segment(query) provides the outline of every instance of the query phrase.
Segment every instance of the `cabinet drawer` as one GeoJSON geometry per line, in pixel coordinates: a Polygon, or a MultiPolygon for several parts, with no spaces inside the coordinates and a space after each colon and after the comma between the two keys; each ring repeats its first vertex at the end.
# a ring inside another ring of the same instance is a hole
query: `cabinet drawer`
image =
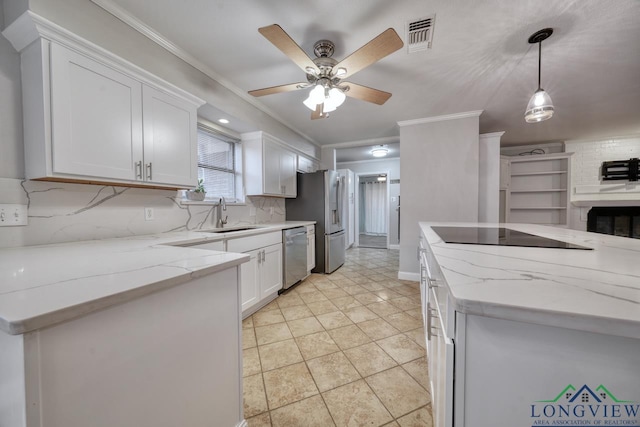
{"type": "Polygon", "coordinates": [[[250,236],[231,239],[227,240],[227,252],[236,252],[241,253],[268,246],[275,244],[282,244],[282,232],[278,231],[254,236],[250,236]]]}

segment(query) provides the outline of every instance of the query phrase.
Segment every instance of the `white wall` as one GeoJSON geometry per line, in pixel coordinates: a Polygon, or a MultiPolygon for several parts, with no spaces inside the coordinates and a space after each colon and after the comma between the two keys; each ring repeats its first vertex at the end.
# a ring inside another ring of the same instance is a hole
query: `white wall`
{"type": "MultiPolygon", "coordinates": [[[[175,191],[27,181],[23,183],[24,169],[20,65],[19,55],[4,37],[0,36],[0,203],[21,203],[29,205],[29,225],[25,227],[0,227],[0,247],[6,247],[125,236],[213,227],[212,206],[179,206],[175,201],[175,191]],[[144,206],[154,207],[156,220],[143,221],[144,206]]],[[[0,20],[5,26],[27,8],[162,78],[173,84],[202,98],[211,104],[279,138],[312,157],[319,158],[319,148],[245,101],[204,74],[173,55],[87,0],[5,0],[0,6],[0,20]]],[[[279,222],[284,220],[284,200],[271,198],[248,198],[246,205],[229,207],[229,224],[279,222]],[[269,213],[273,206],[274,214],[269,213]]]]}
{"type": "Polygon", "coordinates": [[[373,160],[353,162],[341,162],[336,165],[340,169],[349,169],[358,174],[363,174],[383,172],[389,172],[389,178],[388,211],[389,219],[389,245],[398,245],[398,218],[396,210],[397,204],[397,199],[400,194],[400,184],[393,184],[389,181],[400,179],[400,158],[393,158],[391,159],[373,160]]]}
{"type": "Polygon", "coordinates": [[[500,174],[500,140],[504,132],[495,132],[497,133],[481,134],[479,140],[479,195],[478,222],[499,222],[499,216],[500,174]]]}
{"type": "Polygon", "coordinates": [[[400,123],[401,163],[401,180],[402,220],[400,242],[400,278],[418,280],[419,265],[416,254],[419,236],[418,221],[465,221],[478,222],[479,156],[479,112],[446,117],[425,119],[426,122],[416,121],[400,123]]]}
{"type": "MultiPolygon", "coordinates": [[[[22,139],[22,101],[20,67],[19,55],[5,38],[0,35],[0,177],[17,178],[24,177],[24,157],[22,139]]],[[[0,23],[4,20],[3,8],[0,6],[0,23]]]]}

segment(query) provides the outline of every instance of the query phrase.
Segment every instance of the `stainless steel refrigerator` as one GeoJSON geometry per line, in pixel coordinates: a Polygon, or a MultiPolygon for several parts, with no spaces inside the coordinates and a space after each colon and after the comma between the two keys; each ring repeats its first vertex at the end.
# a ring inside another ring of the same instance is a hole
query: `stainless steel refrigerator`
{"type": "Polygon", "coordinates": [[[293,199],[286,199],[286,220],[295,220],[316,221],[316,266],[312,271],[316,273],[331,273],[345,263],[345,233],[341,215],[343,202],[342,198],[344,182],[335,170],[325,170],[312,173],[297,173],[297,197],[293,199]]]}

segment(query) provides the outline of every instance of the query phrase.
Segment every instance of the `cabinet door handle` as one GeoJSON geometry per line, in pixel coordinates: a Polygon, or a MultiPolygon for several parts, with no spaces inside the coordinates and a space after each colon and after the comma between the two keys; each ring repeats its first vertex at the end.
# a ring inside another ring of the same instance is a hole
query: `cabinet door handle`
{"type": "Polygon", "coordinates": [[[257,255],[257,260],[258,264],[261,264],[261,251],[259,251],[257,255]]]}
{"type": "Polygon", "coordinates": [[[135,163],[135,172],[136,178],[142,180],[142,162],[141,160],[135,163]]]}
{"type": "Polygon", "coordinates": [[[436,332],[435,334],[433,330],[438,331],[437,322],[435,326],[433,323],[434,318],[439,319],[437,315],[437,310],[438,309],[428,308],[427,319],[427,339],[430,340],[434,336],[438,336],[436,332]]]}
{"type": "Polygon", "coordinates": [[[264,249],[262,252],[262,261],[264,264],[266,257],[266,252],[264,249]]]}
{"type": "MultiPolygon", "coordinates": [[[[432,318],[431,313],[431,309],[429,305],[430,304],[427,304],[426,311],[427,322],[426,326],[427,334],[427,340],[430,341],[432,336],[431,331],[432,318]]],[[[432,355],[427,355],[430,356],[432,355]]]]}
{"type": "Polygon", "coordinates": [[[148,163],[147,165],[146,163],[147,176],[147,180],[152,180],[152,163],[148,163]]]}
{"type": "Polygon", "coordinates": [[[441,286],[436,283],[438,283],[437,280],[429,278],[427,278],[428,285],[428,289],[430,289],[439,287],[441,286]]]}

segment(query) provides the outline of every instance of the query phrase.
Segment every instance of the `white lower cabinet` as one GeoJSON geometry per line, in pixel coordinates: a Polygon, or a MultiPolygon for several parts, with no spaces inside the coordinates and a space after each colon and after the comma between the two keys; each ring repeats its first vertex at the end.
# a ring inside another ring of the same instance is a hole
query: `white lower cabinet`
{"type": "Polygon", "coordinates": [[[454,308],[446,280],[423,237],[421,257],[422,279],[421,287],[429,294],[422,297],[431,394],[434,427],[536,426],[541,425],[640,425],[640,373],[640,340],[533,323],[466,313],[454,308]]]}
{"type": "Polygon", "coordinates": [[[315,241],[315,226],[311,225],[307,227],[307,272],[310,273],[312,269],[316,266],[315,241]]]}
{"type": "Polygon", "coordinates": [[[250,257],[250,261],[241,265],[241,296],[243,317],[248,316],[275,298],[283,285],[282,232],[278,232],[227,240],[227,251],[234,252],[247,253],[250,257]]]}

